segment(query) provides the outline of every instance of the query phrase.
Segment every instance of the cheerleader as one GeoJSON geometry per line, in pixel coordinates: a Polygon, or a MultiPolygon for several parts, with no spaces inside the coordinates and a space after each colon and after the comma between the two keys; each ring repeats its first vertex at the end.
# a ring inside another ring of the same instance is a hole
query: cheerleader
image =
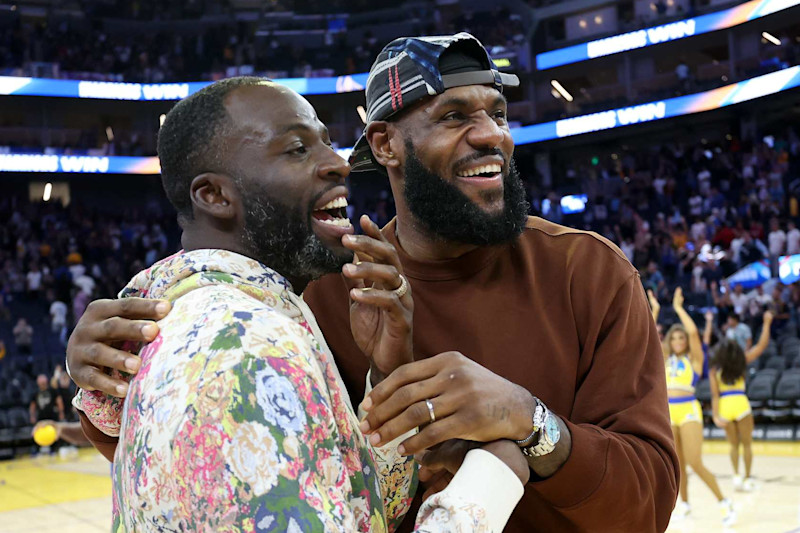
{"type": "MultiPolygon", "coordinates": [[[[680,500],[675,509],[676,515],[683,517],[689,514],[691,510],[688,500],[687,466],[691,467],[694,472],[709,488],[717,499],[725,527],[732,525],[736,522],[736,515],[730,500],[724,497],[713,474],[705,467],[702,460],[703,426],[702,409],[694,394],[695,388],[703,369],[704,358],[699,332],[693,320],[683,307],[682,289],[678,287],[674,293],[673,307],[681,322],[672,326],[664,336],[663,349],[666,372],[670,419],[681,471],[680,482],[680,500]]],[[[648,291],[654,318],[657,319],[660,306],[652,292],[648,291]]]]}
{"type": "Polygon", "coordinates": [[[711,365],[710,380],[712,395],[713,420],[716,426],[725,429],[727,439],[730,444],[730,457],[734,472],[734,486],[737,491],[751,492],[756,487],[751,477],[752,457],[752,437],[754,422],[750,404],[745,392],[745,373],[747,366],[761,356],[769,344],[770,336],[770,328],[773,318],[773,312],[765,311],[763,319],[762,330],[757,344],[745,352],[736,341],[724,340],[717,345],[711,365]],[[741,444],[743,452],[745,478],[741,477],[739,469],[739,449],[741,444]]]}

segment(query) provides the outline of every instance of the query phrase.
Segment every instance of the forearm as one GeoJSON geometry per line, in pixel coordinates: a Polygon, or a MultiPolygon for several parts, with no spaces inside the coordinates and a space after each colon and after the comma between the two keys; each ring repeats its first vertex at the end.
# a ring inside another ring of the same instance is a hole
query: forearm
{"type": "Polygon", "coordinates": [[[682,325],[687,332],[688,335],[698,334],[698,330],[696,324],[686,310],[681,306],[675,306],[674,309],[679,318],[682,325]]]}
{"type": "Polygon", "coordinates": [[[677,471],[670,450],[661,443],[648,438],[612,432],[590,424],[574,424],[566,421],[571,437],[571,452],[568,459],[557,472],[547,479],[529,482],[529,486],[573,524],[577,531],[662,531],[666,528],[677,493],[677,471]],[[623,514],[608,511],[619,507],[620,503],[634,501],[642,503],[630,508],[623,514]]]}

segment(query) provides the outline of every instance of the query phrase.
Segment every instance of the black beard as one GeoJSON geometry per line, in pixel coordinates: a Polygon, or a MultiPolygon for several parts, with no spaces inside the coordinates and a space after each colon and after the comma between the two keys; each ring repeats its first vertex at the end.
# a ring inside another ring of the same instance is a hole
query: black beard
{"type": "Polygon", "coordinates": [[[271,196],[263,187],[251,185],[243,187],[239,180],[239,185],[243,200],[244,216],[243,244],[250,256],[289,279],[306,283],[327,274],[340,271],[343,265],[352,260],[352,253],[346,250],[339,254],[327,248],[311,229],[311,219],[310,214],[313,208],[309,206],[306,212],[297,208],[293,209],[271,196]]]}
{"type": "MultiPolygon", "coordinates": [[[[521,179],[512,159],[509,163],[508,170],[503,179],[504,184],[503,193],[504,204],[501,212],[494,214],[487,213],[472,201],[458,188],[426,168],[417,157],[413,146],[410,141],[406,141],[406,148],[404,197],[409,210],[426,228],[431,234],[441,239],[466,244],[482,246],[503,244],[513,240],[521,234],[525,226],[529,209],[521,179]]],[[[496,155],[495,151],[479,155],[496,155]]]]}

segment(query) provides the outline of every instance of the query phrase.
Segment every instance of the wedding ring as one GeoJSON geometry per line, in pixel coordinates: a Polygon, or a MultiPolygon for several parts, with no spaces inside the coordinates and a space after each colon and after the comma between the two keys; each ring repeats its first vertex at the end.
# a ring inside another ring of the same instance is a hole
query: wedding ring
{"type": "Polygon", "coordinates": [[[425,402],[429,412],[430,419],[430,423],[434,423],[436,419],[432,402],[428,399],[426,399],[425,402]]]}

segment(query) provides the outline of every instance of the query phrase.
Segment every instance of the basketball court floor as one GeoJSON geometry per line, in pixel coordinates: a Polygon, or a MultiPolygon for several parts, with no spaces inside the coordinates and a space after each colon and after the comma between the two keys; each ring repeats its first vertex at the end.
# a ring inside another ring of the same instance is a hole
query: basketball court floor
{"type": "MultiPolygon", "coordinates": [[[[0,533],[89,533],[110,531],[111,500],[110,464],[95,451],[84,449],[75,457],[64,460],[54,457],[26,458],[0,464],[0,533]]],[[[719,511],[712,495],[697,477],[690,474],[689,497],[693,512],[686,518],[672,520],[668,533],[700,533],[721,531],[745,533],[800,533],[800,443],[755,443],[754,471],[759,485],[755,493],[733,493],[731,469],[724,442],[706,442],[704,460],[709,469],[717,476],[724,493],[733,499],[738,511],[739,521],[733,528],[722,528],[719,511]]]]}

